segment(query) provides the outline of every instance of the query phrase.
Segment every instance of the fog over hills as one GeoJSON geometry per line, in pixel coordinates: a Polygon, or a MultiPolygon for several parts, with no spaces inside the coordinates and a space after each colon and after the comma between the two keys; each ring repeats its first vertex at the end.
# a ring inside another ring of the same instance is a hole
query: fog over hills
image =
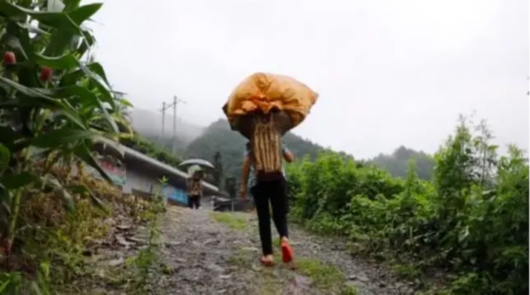
{"type": "MultiPolygon", "coordinates": [[[[162,113],[138,108],[134,108],[130,112],[132,124],[133,128],[142,135],[152,137],[162,137],[162,113]]],[[[187,144],[201,135],[205,128],[204,126],[197,125],[183,120],[177,117],[177,122],[176,126],[177,130],[177,137],[187,144]]],[[[171,138],[173,134],[173,116],[166,112],[164,123],[164,137],[171,138]]]]}
{"type": "MultiPolygon", "coordinates": [[[[240,171],[242,156],[242,151],[246,140],[239,134],[231,130],[226,119],[219,119],[205,127],[177,118],[177,130],[176,153],[182,158],[200,158],[213,161],[213,157],[216,152],[221,152],[225,172],[227,176],[237,177],[240,171]]],[[[400,145],[391,155],[380,154],[372,159],[365,159],[366,162],[375,165],[388,171],[395,176],[404,177],[406,173],[409,159],[414,158],[417,164],[417,171],[420,178],[430,179],[434,163],[432,156],[400,145]]],[[[144,137],[171,150],[173,143],[172,137],[173,133],[173,117],[166,114],[164,136],[162,136],[162,114],[147,110],[137,108],[130,111],[133,128],[144,137]]],[[[284,141],[299,159],[308,154],[313,160],[321,150],[326,150],[323,146],[289,132],[284,137],[284,141]]]]}

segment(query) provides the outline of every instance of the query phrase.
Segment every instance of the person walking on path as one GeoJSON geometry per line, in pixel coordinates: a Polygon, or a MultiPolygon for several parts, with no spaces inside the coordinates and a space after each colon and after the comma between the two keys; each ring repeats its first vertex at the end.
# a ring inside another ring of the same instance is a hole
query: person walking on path
{"type": "Polygon", "coordinates": [[[203,188],[202,186],[203,172],[198,166],[196,169],[192,169],[191,176],[187,180],[188,206],[192,209],[200,209],[201,205],[200,201],[203,195],[203,188]]]}
{"type": "MultiPolygon", "coordinates": [[[[255,155],[253,155],[251,142],[246,144],[242,172],[242,176],[240,190],[240,195],[243,201],[247,201],[247,188],[250,187],[250,192],[253,197],[258,217],[259,231],[263,254],[260,261],[266,266],[271,266],[274,264],[270,219],[271,215],[270,210],[272,206],[272,218],[280,237],[280,245],[282,252],[282,259],[284,263],[290,263],[293,259],[293,252],[288,240],[287,212],[288,214],[287,185],[283,163],[281,166],[281,174],[277,177],[270,179],[264,179],[259,177],[257,169],[255,169],[255,155]]],[[[294,162],[294,156],[282,142],[281,147],[282,158],[289,163],[294,162]]]]}

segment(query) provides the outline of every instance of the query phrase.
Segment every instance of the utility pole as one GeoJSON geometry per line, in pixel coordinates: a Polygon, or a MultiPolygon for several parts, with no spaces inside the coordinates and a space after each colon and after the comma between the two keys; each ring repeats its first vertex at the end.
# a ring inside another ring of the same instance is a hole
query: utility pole
{"type": "Polygon", "coordinates": [[[172,104],[167,104],[163,101],[162,116],[162,136],[164,133],[165,113],[165,110],[169,108],[173,107],[173,131],[172,150],[174,154],[176,151],[176,131],[177,111],[177,105],[180,103],[186,103],[185,101],[180,99],[176,96],[174,96],[172,104]]]}
{"type": "Polygon", "coordinates": [[[165,116],[166,105],[164,101],[162,104],[162,111],[161,109],[162,113],[162,138],[164,134],[165,116]]]}
{"type": "Polygon", "coordinates": [[[176,114],[177,108],[177,96],[174,96],[173,99],[173,138],[172,147],[172,151],[175,155],[176,151],[176,122],[177,118],[176,114]]]}

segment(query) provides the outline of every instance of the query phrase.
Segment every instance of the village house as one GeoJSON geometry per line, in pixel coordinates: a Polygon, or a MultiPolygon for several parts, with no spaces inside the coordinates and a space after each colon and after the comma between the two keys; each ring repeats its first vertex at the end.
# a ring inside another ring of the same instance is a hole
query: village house
{"type": "MultiPolygon", "coordinates": [[[[186,185],[187,173],[143,154],[128,147],[114,143],[106,140],[96,145],[96,149],[102,156],[98,160],[103,169],[109,174],[115,185],[121,188],[124,194],[132,194],[142,197],[150,197],[157,194],[163,194],[170,203],[181,206],[186,206],[188,202],[188,198],[186,194],[186,185]],[[160,183],[163,177],[167,180],[165,184],[160,183]],[[111,160],[111,158],[120,159],[120,162],[111,160]]],[[[217,187],[209,183],[203,181],[204,195],[201,204],[203,208],[213,210],[215,200],[220,199],[227,200],[227,194],[219,191],[217,187]]],[[[100,177],[96,171],[88,169],[95,177],[100,177]]]]}

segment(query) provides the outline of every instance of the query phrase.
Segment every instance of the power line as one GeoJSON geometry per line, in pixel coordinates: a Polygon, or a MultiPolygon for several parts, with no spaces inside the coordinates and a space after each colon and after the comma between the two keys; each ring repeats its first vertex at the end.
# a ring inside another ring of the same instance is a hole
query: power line
{"type": "Polygon", "coordinates": [[[177,138],[176,135],[177,109],[177,105],[180,103],[185,103],[187,102],[179,98],[175,95],[173,98],[173,103],[169,104],[165,104],[167,103],[165,102],[162,103],[162,136],[164,136],[165,122],[165,111],[170,108],[173,107],[173,133],[172,148],[172,152],[176,154],[176,142],[177,138]]]}

